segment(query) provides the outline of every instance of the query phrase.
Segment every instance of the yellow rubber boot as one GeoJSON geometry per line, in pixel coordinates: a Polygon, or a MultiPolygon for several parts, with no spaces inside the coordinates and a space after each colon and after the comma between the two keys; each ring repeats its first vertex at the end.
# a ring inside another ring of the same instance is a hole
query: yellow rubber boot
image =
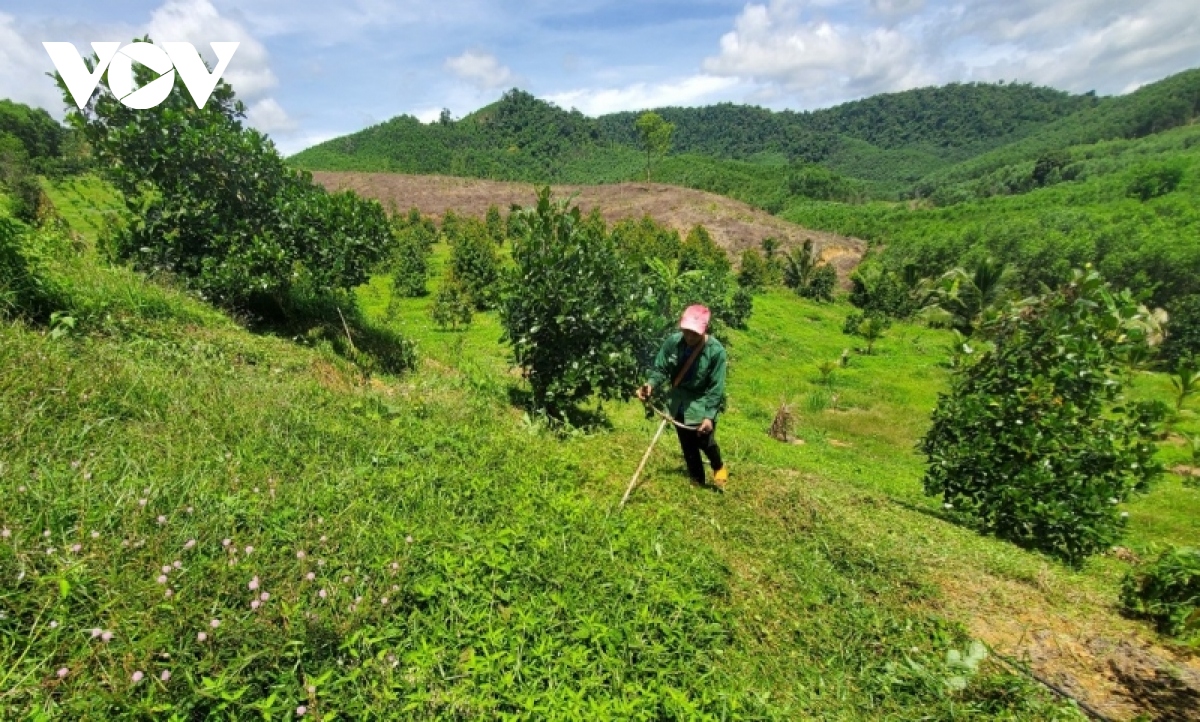
{"type": "Polygon", "coordinates": [[[724,491],[728,478],[728,464],[724,464],[719,470],[714,471],[713,482],[714,486],[718,489],[724,491]]]}

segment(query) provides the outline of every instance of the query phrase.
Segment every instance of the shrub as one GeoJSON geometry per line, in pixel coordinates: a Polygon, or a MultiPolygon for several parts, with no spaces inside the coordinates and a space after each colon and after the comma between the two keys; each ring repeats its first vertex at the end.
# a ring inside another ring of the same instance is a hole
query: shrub
{"type": "Polygon", "coordinates": [[[1168,309],[1169,313],[1166,329],[1166,338],[1162,346],[1161,353],[1167,362],[1174,365],[1187,358],[1200,356],[1200,294],[1192,294],[1173,300],[1168,309]]]}
{"type": "Polygon", "coordinates": [[[865,353],[869,355],[873,353],[873,346],[890,326],[891,322],[888,317],[875,313],[850,313],[843,324],[843,334],[857,336],[866,340],[868,345],[865,353]]]}
{"type": "Polygon", "coordinates": [[[877,261],[863,262],[850,276],[851,284],[850,300],[853,305],[865,311],[894,318],[908,318],[916,312],[919,305],[914,296],[914,290],[908,283],[906,278],[887,268],[877,261]]]}
{"type": "Polygon", "coordinates": [[[426,286],[428,271],[428,254],[429,248],[425,243],[419,225],[398,232],[398,237],[389,270],[392,277],[392,294],[394,298],[408,298],[425,296],[428,292],[426,286]]]}
{"type": "Polygon", "coordinates": [[[978,353],[967,343],[959,344],[949,393],[940,393],[931,428],[920,444],[929,464],[923,482],[927,495],[941,494],[946,505],[972,518],[982,530],[1075,563],[1115,543],[1126,522],[1117,506],[1137,490],[1145,489],[1159,471],[1152,439],[1162,406],[1121,404],[1121,364],[1126,350],[1146,343],[1142,313],[1128,292],[1114,293],[1095,271],[1087,270],[1056,291],[1009,305],[978,329],[995,346],[978,353]]]}
{"type": "Polygon", "coordinates": [[[535,405],[555,416],[594,394],[606,399],[622,396],[636,383],[640,356],[653,342],[653,314],[646,306],[646,289],[634,267],[619,252],[611,235],[598,234],[584,223],[578,206],[567,208],[567,201],[552,201],[548,187],[539,191],[536,206],[520,211],[521,231],[512,243],[515,266],[508,274],[499,313],[506,340],[511,346],[513,359],[523,370],[531,386],[535,405]]]}
{"type": "Polygon", "coordinates": [[[740,261],[740,266],[737,279],[740,286],[751,291],[760,290],[767,286],[769,281],[770,270],[762,254],[756,249],[751,248],[743,251],[740,261]]]}
{"type": "Polygon", "coordinates": [[[1122,583],[1121,602],[1127,614],[1154,620],[1160,632],[1180,637],[1200,637],[1200,550],[1193,548],[1170,548],[1161,554],[1157,560],[1141,569],[1129,571],[1122,583]]]}
{"type": "Polygon", "coordinates": [[[469,326],[473,319],[473,305],[469,291],[463,283],[448,269],[443,278],[431,309],[431,316],[434,322],[442,329],[449,327],[456,330],[459,325],[469,326]]]}
{"type": "Polygon", "coordinates": [[[721,275],[730,273],[731,265],[725,250],[716,244],[707,230],[703,225],[696,225],[688,234],[680,250],[680,265],[681,271],[700,270],[710,274],[721,275]]]}
{"type": "Polygon", "coordinates": [[[494,204],[488,206],[485,217],[485,224],[488,236],[498,245],[502,245],[506,238],[507,234],[506,225],[497,206],[494,204]]]}
{"type": "Polygon", "coordinates": [[[733,294],[727,314],[727,322],[730,327],[743,330],[747,328],[749,318],[753,311],[753,294],[744,287],[739,287],[733,294]]]}
{"type": "Polygon", "coordinates": [[[815,301],[824,302],[832,301],[837,283],[837,274],[835,269],[827,263],[822,263],[812,273],[807,284],[796,291],[802,296],[815,301]]]}
{"type": "Polygon", "coordinates": [[[1143,165],[1132,172],[1127,188],[1127,195],[1145,201],[1174,191],[1179,184],[1183,176],[1183,167],[1176,163],[1157,163],[1143,165]]]}
{"type": "Polygon", "coordinates": [[[475,218],[466,218],[455,221],[456,232],[452,243],[450,265],[454,275],[463,285],[476,309],[485,310],[496,304],[497,284],[501,275],[500,263],[496,250],[496,245],[487,232],[486,226],[475,218]]]}
{"type": "Polygon", "coordinates": [[[39,270],[37,258],[27,253],[24,242],[28,229],[15,219],[0,214],[0,317],[24,316],[43,321],[52,310],[54,294],[49,282],[39,270]]]}
{"type": "MultiPolygon", "coordinates": [[[[330,194],[312,183],[310,174],[291,171],[266,135],[241,126],[245,108],[228,84],[219,81],[204,108],[197,108],[177,77],[174,91],[161,105],[149,110],[129,110],[114,97],[104,80],[85,109],[76,111],[63,82],[58,78],[70,120],[90,144],[98,164],[121,192],[132,220],[113,240],[112,250],[141,269],[167,271],[215,303],[245,310],[264,298],[280,309],[296,277],[311,277],[315,288],[350,289],[366,281],[369,270],[388,254],[392,238],[386,215],[376,201],[365,201],[348,192],[330,194]]],[[[139,83],[154,80],[153,70],[137,65],[139,83]]]]}

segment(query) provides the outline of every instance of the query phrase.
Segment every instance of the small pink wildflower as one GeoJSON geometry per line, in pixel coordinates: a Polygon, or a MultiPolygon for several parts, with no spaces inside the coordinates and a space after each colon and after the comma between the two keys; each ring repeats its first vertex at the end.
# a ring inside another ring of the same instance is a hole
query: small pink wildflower
{"type": "Polygon", "coordinates": [[[160,680],[164,682],[168,681],[171,677],[171,674],[169,670],[163,670],[160,675],[160,680]]]}
{"type": "Polygon", "coordinates": [[[91,538],[96,539],[100,537],[100,533],[94,530],[90,532],[90,534],[91,538]]]}
{"type": "Polygon", "coordinates": [[[140,670],[134,672],[131,678],[133,683],[139,683],[144,677],[144,673],[140,670]]]}
{"type": "Polygon", "coordinates": [[[318,596],[323,599],[327,597],[327,592],[324,588],[318,591],[318,596]]]}
{"type": "Polygon", "coordinates": [[[269,593],[265,591],[261,593],[260,598],[264,602],[269,600],[270,599],[270,595],[269,593]]]}
{"type": "Polygon", "coordinates": [[[93,639],[101,636],[102,630],[98,628],[93,628],[91,631],[91,636],[93,639]]]}
{"type": "Polygon", "coordinates": [[[161,572],[165,574],[169,573],[171,571],[172,567],[168,565],[163,565],[165,566],[161,567],[161,572]]]}
{"type": "Polygon", "coordinates": [[[318,517],[317,519],[317,523],[318,525],[323,524],[323,517],[318,517]]]}
{"type": "Polygon", "coordinates": [[[167,521],[167,517],[164,515],[161,515],[157,516],[156,520],[159,525],[164,525],[167,521]]]}
{"type": "Polygon", "coordinates": [[[11,538],[11,531],[6,527],[0,530],[0,537],[5,538],[11,538]]]}
{"type": "Polygon", "coordinates": [[[168,599],[172,598],[174,594],[173,590],[169,589],[166,589],[164,593],[164,597],[168,599]]]}
{"type": "Polygon", "coordinates": [[[78,544],[75,544],[70,547],[70,551],[73,553],[77,553],[81,551],[82,547],[82,545],[77,543],[78,544]]]}
{"type": "Polygon", "coordinates": [[[188,506],[185,511],[188,515],[193,514],[194,510],[193,506],[188,506]]]}
{"type": "Polygon", "coordinates": [[[405,539],[406,543],[411,544],[415,541],[411,535],[406,535],[405,539]]]}
{"type": "Polygon", "coordinates": [[[158,584],[166,584],[169,578],[164,574],[158,576],[156,580],[158,584]]]}
{"type": "Polygon", "coordinates": [[[388,598],[386,597],[382,597],[381,600],[381,605],[386,606],[388,603],[388,598]]]}
{"type": "Polygon", "coordinates": [[[231,539],[227,538],[224,538],[222,542],[222,546],[225,547],[229,547],[232,543],[231,539]]]}
{"type": "Polygon", "coordinates": [[[305,580],[311,581],[315,580],[315,576],[316,576],[314,572],[308,572],[305,576],[305,580]]]}
{"type": "Polygon", "coordinates": [[[398,592],[399,590],[399,585],[393,585],[391,589],[394,592],[398,592]]]}
{"type": "Polygon", "coordinates": [[[59,625],[58,621],[52,620],[49,624],[49,628],[53,629],[57,628],[59,625]]]}
{"type": "Polygon", "coordinates": [[[18,487],[18,491],[21,493],[25,493],[26,492],[26,488],[23,484],[18,487]]]}
{"type": "Polygon", "coordinates": [[[308,685],[306,689],[309,695],[315,695],[316,693],[316,687],[312,685],[308,685]]]}
{"type": "Polygon", "coordinates": [[[207,634],[202,631],[197,633],[197,642],[203,642],[207,640],[207,634]]]}
{"type": "Polygon", "coordinates": [[[299,705],[296,709],[296,716],[304,716],[307,711],[307,707],[304,705],[299,705]]]}
{"type": "Polygon", "coordinates": [[[327,542],[327,537],[326,535],[322,535],[319,540],[322,544],[323,543],[327,542]]]}
{"type": "Polygon", "coordinates": [[[109,642],[113,639],[114,635],[111,631],[106,630],[101,634],[101,638],[105,643],[109,642]]]}
{"type": "Polygon", "coordinates": [[[246,546],[244,550],[244,553],[248,555],[254,551],[254,547],[252,546],[246,546]]]}
{"type": "Polygon", "coordinates": [[[143,490],[143,494],[149,495],[147,494],[149,494],[151,490],[150,487],[145,487],[143,490]]]}
{"type": "Polygon", "coordinates": [[[180,569],[182,566],[182,562],[179,560],[175,560],[172,564],[173,568],[176,569],[180,569]]]}
{"type": "Polygon", "coordinates": [[[351,577],[347,575],[343,577],[342,582],[344,583],[348,583],[351,581],[351,577]]]}
{"type": "Polygon", "coordinates": [[[260,607],[261,603],[258,599],[257,599],[251,601],[250,606],[252,609],[256,610],[260,607]]]}
{"type": "Polygon", "coordinates": [[[260,583],[259,578],[256,574],[248,584],[248,588],[253,591],[258,589],[260,583]]]}
{"type": "Polygon", "coordinates": [[[305,551],[301,550],[296,552],[296,557],[301,560],[305,559],[306,555],[305,551]]]}
{"type": "Polygon", "coordinates": [[[215,618],[210,621],[210,627],[214,629],[218,628],[222,622],[218,619],[215,618]]]}
{"type": "Polygon", "coordinates": [[[399,566],[400,565],[396,562],[392,562],[390,566],[393,571],[398,570],[399,566]]]}
{"type": "Polygon", "coordinates": [[[137,501],[140,507],[145,507],[149,500],[145,498],[141,498],[137,501]]]}
{"type": "Polygon", "coordinates": [[[43,537],[48,538],[52,535],[51,534],[50,530],[44,530],[43,535],[43,537]]]}
{"type": "Polygon", "coordinates": [[[196,546],[196,539],[190,539],[185,543],[184,548],[185,550],[189,550],[196,546]]]}
{"type": "Polygon", "coordinates": [[[57,677],[60,679],[64,678],[69,675],[69,670],[67,667],[63,667],[57,670],[57,677]]]}

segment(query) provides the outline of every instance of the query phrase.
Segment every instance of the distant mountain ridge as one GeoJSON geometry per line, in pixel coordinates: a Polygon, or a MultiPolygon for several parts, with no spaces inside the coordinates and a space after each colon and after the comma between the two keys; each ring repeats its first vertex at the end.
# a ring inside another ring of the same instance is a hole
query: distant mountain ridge
{"type": "MultiPolygon", "coordinates": [[[[694,108],[667,107],[654,110],[676,126],[666,176],[655,179],[723,193],[721,175],[751,175],[766,183],[783,184],[789,167],[819,164],[842,176],[862,182],[865,192],[876,197],[918,196],[926,178],[957,182],[987,170],[987,163],[973,170],[972,161],[991,155],[1011,163],[1010,148],[1033,155],[1051,145],[1073,142],[1094,142],[1105,137],[1133,137],[1191,122],[1200,112],[1200,71],[1191,69],[1123,96],[1099,97],[1091,93],[1077,95],[1028,84],[959,83],[879,95],[821,110],[800,112],[726,103],[694,108]]],[[[310,170],[343,170],[438,174],[522,182],[607,183],[644,178],[644,156],[639,149],[633,121],[641,112],[622,112],[591,118],[513,89],[491,104],[455,121],[447,116],[429,125],[404,115],[352,134],[330,140],[291,156],[291,163],[310,170]]],[[[724,184],[745,185],[739,178],[724,184]]]]}

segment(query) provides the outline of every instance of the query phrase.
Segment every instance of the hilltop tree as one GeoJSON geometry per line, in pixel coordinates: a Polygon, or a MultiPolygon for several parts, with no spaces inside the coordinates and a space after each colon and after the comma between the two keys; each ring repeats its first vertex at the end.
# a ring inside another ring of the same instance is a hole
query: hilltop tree
{"type": "Polygon", "coordinates": [[[675,125],[666,121],[655,112],[649,111],[639,116],[635,122],[639,140],[646,153],[646,178],[648,183],[651,179],[651,169],[653,156],[662,157],[670,150],[671,140],[675,125]]]}

